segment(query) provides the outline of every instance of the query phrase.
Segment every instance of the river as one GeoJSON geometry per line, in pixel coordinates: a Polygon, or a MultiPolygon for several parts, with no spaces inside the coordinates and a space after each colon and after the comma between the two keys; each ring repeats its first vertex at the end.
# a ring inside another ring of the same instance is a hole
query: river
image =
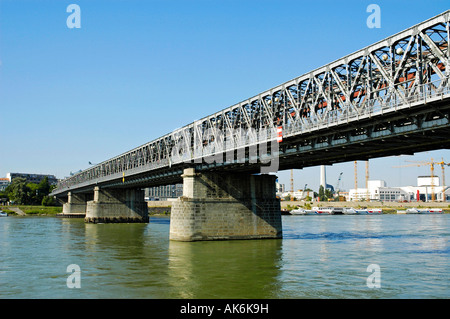
{"type": "Polygon", "coordinates": [[[283,240],[249,240],[206,242],[169,242],[170,219],[165,217],[151,217],[149,224],[85,224],[82,219],[67,219],[52,217],[0,217],[0,298],[149,298],[153,299],[206,298],[296,299],[307,298],[450,298],[450,214],[435,215],[317,216],[283,216],[283,240]],[[76,273],[70,264],[79,268],[76,273]]]}

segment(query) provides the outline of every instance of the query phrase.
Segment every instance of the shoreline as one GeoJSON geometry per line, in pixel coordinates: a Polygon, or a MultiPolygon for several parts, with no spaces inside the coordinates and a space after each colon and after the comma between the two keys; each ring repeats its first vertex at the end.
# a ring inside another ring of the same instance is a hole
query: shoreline
{"type": "Polygon", "coordinates": [[[359,209],[370,208],[380,208],[383,210],[383,214],[397,214],[397,210],[405,210],[409,208],[441,208],[444,213],[450,213],[450,204],[447,202],[444,203],[440,202],[408,202],[404,203],[394,202],[367,202],[363,201],[333,202],[315,202],[293,201],[281,201],[281,209],[289,211],[298,207],[298,206],[303,208],[310,207],[351,207],[359,209]]]}
{"type": "MultiPolygon", "coordinates": [[[[289,211],[298,207],[299,206],[305,208],[305,206],[316,207],[342,207],[365,208],[383,208],[383,214],[396,214],[398,210],[404,210],[410,208],[442,208],[443,213],[450,213],[450,202],[441,203],[443,202],[408,202],[404,203],[392,202],[318,202],[292,201],[281,201],[281,207],[282,211],[289,211]]],[[[0,210],[1,210],[7,213],[11,216],[50,216],[61,217],[57,215],[62,213],[62,206],[36,206],[18,205],[16,206],[0,206],[0,210]]],[[[172,201],[153,201],[148,202],[149,216],[170,216],[171,212],[172,201]]]]}
{"type": "Polygon", "coordinates": [[[62,206],[47,206],[25,205],[12,205],[10,206],[0,206],[0,210],[1,210],[11,216],[56,216],[57,214],[62,212],[62,206]]]}

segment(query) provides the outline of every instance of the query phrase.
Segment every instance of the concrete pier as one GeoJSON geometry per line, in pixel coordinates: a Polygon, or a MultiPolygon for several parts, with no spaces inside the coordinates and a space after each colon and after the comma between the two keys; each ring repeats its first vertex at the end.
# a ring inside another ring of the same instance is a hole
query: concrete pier
{"type": "Polygon", "coordinates": [[[275,184],[276,176],[270,175],[261,175],[218,173],[196,173],[193,168],[184,169],[183,180],[183,196],[173,203],[171,214],[170,231],[170,239],[177,241],[190,241],[213,240],[282,238],[282,228],[280,202],[276,197],[275,184]]]}
{"type": "Polygon", "coordinates": [[[85,222],[90,223],[122,223],[145,222],[149,222],[148,209],[147,204],[144,199],[144,191],[135,189],[102,189],[98,187],[94,187],[94,201],[87,201],[85,222]]]}
{"type": "Polygon", "coordinates": [[[84,214],[85,214],[86,210],[86,195],[84,194],[75,194],[71,192],[68,192],[68,202],[63,204],[63,210],[62,215],[84,214]]]}

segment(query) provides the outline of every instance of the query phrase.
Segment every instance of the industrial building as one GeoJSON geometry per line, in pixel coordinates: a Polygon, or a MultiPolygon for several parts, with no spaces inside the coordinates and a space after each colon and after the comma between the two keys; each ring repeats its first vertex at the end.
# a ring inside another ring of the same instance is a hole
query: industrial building
{"type": "Polygon", "coordinates": [[[363,188],[351,189],[349,192],[349,201],[359,201],[363,200],[378,201],[399,202],[422,201],[426,202],[431,201],[443,201],[448,201],[450,198],[450,191],[449,187],[440,185],[439,177],[435,176],[432,179],[431,176],[419,176],[417,179],[417,186],[389,187],[387,186],[385,181],[381,180],[368,180],[368,188],[363,188]]]}
{"type": "MultiPolygon", "coordinates": [[[[392,187],[388,186],[384,180],[368,180],[368,164],[366,161],[366,183],[367,187],[350,189],[349,193],[339,190],[340,175],[336,189],[341,197],[348,201],[371,201],[394,202],[402,202],[421,201],[425,202],[434,201],[450,201],[450,187],[442,186],[439,176],[417,176],[417,186],[410,186],[392,187]]],[[[314,197],[314,192],[309,192],[301,190],[293,191],[284,191],[284,185],[277,183],[277,194],[280,198],[293,197],[299,200],[303,200],[308,196],[314,197]]],[[[320,185],[326,189],[334,190],[332,185],[327,184],[326,179],[326,171],[325,166],[320,166],[320,185]]]]}

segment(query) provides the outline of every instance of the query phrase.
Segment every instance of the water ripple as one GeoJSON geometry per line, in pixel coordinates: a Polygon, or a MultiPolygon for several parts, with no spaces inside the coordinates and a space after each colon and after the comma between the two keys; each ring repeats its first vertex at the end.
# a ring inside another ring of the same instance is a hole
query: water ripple
{"type": "Polygon", "coordinates": [[[391,234],[369,233],[342,232],[322,232],[320,233],[303,233],[299,234],[293,233],[285,233],[283,237],[285,239],[297,239],[314,240],[318,239],[337,240],[365,239],[381,239],[404,238],[416,238],[418,234],[391,234]]]}

